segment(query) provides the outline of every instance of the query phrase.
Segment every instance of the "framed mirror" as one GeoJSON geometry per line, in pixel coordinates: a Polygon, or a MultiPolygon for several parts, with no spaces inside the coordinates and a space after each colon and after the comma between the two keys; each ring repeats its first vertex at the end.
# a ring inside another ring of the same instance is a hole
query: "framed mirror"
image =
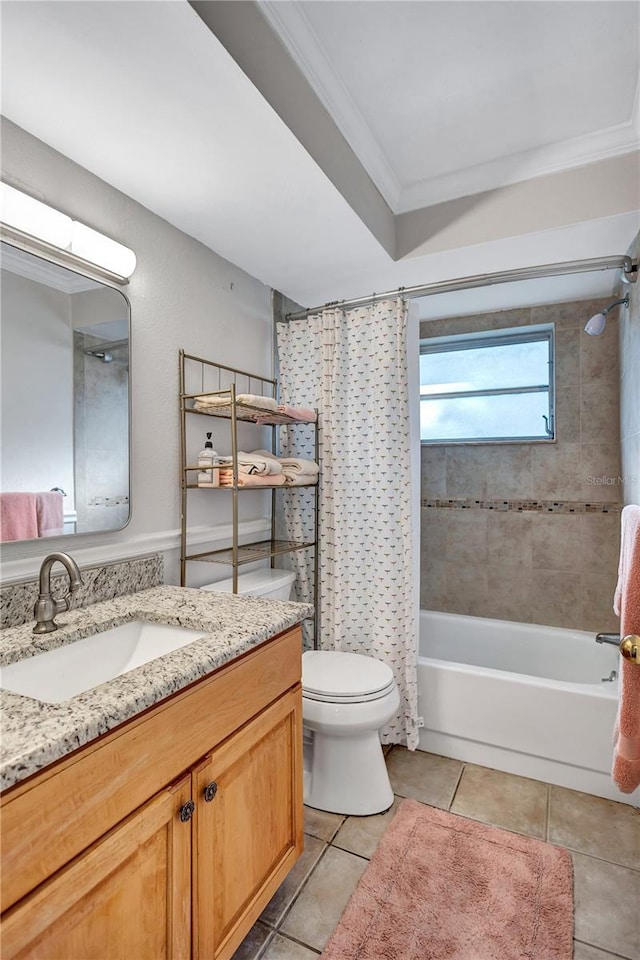
{"type": "Polygon", "coordinates": [[[130,304],[120,290],[2,241],[0,253],[1,279],[0,320],[1,371],[0,474],[0,538],[3,542],[122,529],[129,521],[130,471],[130,383],[129,370],[130,304]]]}

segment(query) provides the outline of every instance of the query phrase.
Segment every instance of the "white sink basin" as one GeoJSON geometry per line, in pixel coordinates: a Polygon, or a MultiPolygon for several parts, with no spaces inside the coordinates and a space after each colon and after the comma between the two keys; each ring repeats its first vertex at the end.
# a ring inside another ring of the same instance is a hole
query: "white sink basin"
{"type": "Polygon", "coordinates": [[[51,704],[59,703],[117,677],[205,636],[203,632],[181,627],[142,621],[132,621],[44,653],[17,662],[0,669],[0,687],[51,704]]]}

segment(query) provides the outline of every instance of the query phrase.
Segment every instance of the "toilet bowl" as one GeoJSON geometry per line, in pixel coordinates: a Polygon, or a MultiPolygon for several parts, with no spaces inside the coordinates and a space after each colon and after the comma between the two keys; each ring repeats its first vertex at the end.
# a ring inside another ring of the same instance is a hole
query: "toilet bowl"
{"type": "Polygon", "coordinates": [[[332,651],[308,651],[303,654],[303,728],[310,738],[305,745],[305,803],[314,808],[347,815],[369,815],[384,811],[392,805],[393,797],[378,731],[399,710],[400,696],[391,668],[379,660],[364,655],[332,651]]]}

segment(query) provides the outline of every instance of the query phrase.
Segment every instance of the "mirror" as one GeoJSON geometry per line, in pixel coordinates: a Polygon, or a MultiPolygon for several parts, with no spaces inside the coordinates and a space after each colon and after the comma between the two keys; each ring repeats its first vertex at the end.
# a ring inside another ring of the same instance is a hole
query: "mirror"
{"type": "Polygon", "coordinates": [[[129,520],[129,449],[130,415],[129,353],[130,306],[127,299],[119,290],[4,242],[1,246],[0,334],[1,338],[1,403],[0,538],[3,542],[122,529],[129,520]]]}

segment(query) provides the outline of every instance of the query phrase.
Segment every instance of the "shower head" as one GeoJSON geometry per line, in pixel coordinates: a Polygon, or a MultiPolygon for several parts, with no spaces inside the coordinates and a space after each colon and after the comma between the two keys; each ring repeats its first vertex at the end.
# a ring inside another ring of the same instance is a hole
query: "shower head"
{"type": "Polygon", "coordinates": [[[617,300],[610,304],[601,312],[591,317],[585,325],[584,329],[587,334],[595,336],[602,334],[605,328],[606,322],[606,316],[613,308],[624,303],[628,308],[629,304],[629,296],[617,300]]]}

